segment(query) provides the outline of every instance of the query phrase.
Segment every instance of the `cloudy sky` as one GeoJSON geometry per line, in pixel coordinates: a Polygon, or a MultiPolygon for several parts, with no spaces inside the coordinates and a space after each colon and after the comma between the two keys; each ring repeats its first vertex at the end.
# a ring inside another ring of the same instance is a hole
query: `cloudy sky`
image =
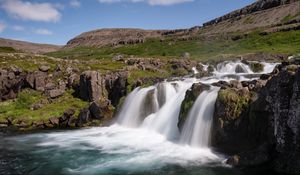
{"type": "Polygon", "coordinates": [[[100,28],[122,28],[165,29],[187,28],[202,24],[204,22],[254,2],[256,0],[0,0],[0,37],[41,43],[58,44],[65,44],[68,40],[81,33],[87,31],[100,28]]]}

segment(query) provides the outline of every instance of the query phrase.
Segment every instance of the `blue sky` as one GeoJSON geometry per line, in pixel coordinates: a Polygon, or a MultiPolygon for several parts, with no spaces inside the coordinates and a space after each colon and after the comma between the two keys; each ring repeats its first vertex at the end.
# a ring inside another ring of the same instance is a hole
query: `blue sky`
{"type": "Polygon", "coordinates": [[[72,38],[81,33],[95,29],[104,28],[131,28],[154,29],[168,29],[187,28],[199,25],[209,20],[227,13],[234,10],[245,6],[254,2],[256,0],[0,0],[0,37],[27,41],[41,43],[58,44],[62,45],[72,38]]]}

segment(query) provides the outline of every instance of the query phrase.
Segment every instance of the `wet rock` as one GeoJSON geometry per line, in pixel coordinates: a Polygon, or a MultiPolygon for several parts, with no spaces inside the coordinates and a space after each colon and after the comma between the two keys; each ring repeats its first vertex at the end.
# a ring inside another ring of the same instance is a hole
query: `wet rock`
{"type": "Polygon", "coordinates": [[[158,110],[158,106],[155,96],[155,89],[151,90],[147,93],[147,94],[145,98],[142,102],[143,106],[142,109],[143,109],[140,114],[141,120],[141,121],[151,114],[156,112],[158,110]]]}
{"type": "Polygon", "coordinates": [[[233,166],[237,166],[239,163],[239,159],[241,158],[237,155],[234,155],[230,157],[226,160],[226,163],[233,166]]]}
{"type": "Polygon", "coordinates": [[[235,69],[235,72],[238,73],[246,73],[243,67],[239,64],[238,64],[235,69]]]}
{"type": "Polygon", "coordinates": [[[219,81],[217,82],[212,84],[213,86],[217,86],[222,88],[220,89],[225,89],[230,87],[230,84],[228,82],[224,81],[219,81]]]}
{"type": "Polygon", "coordinates": [[[181,106],[178,123],[177,125],[180,130],[182,130],[184,123],[187,117],[189,111],[192,107],[197,98],[203,91],[211,89],[210,88],[210,86],[205,84],[200,83],[196,83],[192,85],[191,89],[187,90],[185,96],[185,97],[181,105],[181,106]]]}

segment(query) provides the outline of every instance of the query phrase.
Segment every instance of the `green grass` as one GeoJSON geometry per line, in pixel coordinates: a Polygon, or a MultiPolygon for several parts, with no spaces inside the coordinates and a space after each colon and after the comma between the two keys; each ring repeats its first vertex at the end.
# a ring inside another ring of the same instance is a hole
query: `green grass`
{"type": "Polygon", "coordinates": [[[17,52],[14,48],[10,47],[0,47],[0,52],[5,53],[12,53],[17,52]]]}
{"type": "Polygon", "coordinates": [[[258,32],[251,32],[248,36],[236,41],[220,39],[210,40],[201,39],[189,41],[182,41],[172,38],[168,38],[163,41],[156,39],[149,39],[145,42],[139,44],[116,47],[86,48],[81,47],[73,49],[50,53],[47,55],[65,58],[103,59],[109,59],[118,54],[122,54],[126,56],[155,57],[163,58],[167,59],[172,58],[180,58],[184,52],[189,52],[192,58],[195,59],[207,61],[212,59],[216,59],[223,55],[236,55],[241,54],[262,52],[275,53],[284,53],[289,54],[300,53],[300,31],[279,32],[262,36],[258,32]]]}
{"type": "Polygon", "coordinates": [[[47,98],[40,93],[32,90],[23,90],[18,96],[17,100],[11,100],[3,102],[0,102],[0,120],[5,120],[6,118],[10,118],[14,121],[18,121],[22,120],[30,123],[36,121],[48,120],[51,117],[59,117],[68,109],[72,108],[76,110],[75,116],[78,115],[80,109],[88,106],[88,102],[85,102],[79,99],[72,96],[72,91],[68,91],[61,97],[57,99],[54,99],[52,103],[45,104],[42,108],[35,110],[30,110],[30,106],[43,100],[47,102],[47,98]]]}
{"type": "Polygon", "coordinates": [[[298,17],[299,15],[300,17],[300,12],[294,15],[291,15],[289,14],[284,17],[281,21],[282,23],[286,23],[298,17]]]}

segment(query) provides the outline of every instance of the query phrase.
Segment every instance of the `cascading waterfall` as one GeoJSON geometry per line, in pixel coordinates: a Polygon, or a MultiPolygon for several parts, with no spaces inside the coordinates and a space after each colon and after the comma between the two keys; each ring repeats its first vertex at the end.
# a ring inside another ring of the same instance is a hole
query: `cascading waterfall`
{"type": "Polygon", "coordinates": [[[150,130],[153,130],[163,135],[167,138],[169,139],[173,139],[179,136],[179,131],[177,127],[179,113],[180,111],[180,107],[185,95],[186,90],[191,87],[192,83],[178,82],[177,83],[178,87],[176,93],[171,96],[161,108],[158,112],[148,117],[144,121],[143,126],[141,126],[150,130]]]}
{"type": "Polygon", "coordinates": [[[207,147],[209,146],[210,136],[211,127],[214,110],[214,107],[216,99],[218,94],[219,88],[214,87],[210,87],[212,88],[203,92],[199,95],[189,113],[188,114],[187,120],[184,124],[180,141],[182,144],[186,144],[195,147],[207,147]]]}
{"type": "Polygon", "coordinates": [[[118,116],[117,123],[127,127],[138,127],[142,122],[141,112],[145,111],[144,110],[143,107],[144,105],[143,100],[144,102],[146,96],[149,91],[154,89],[156,87],[152,86],[151,87],[145,88],[137,88],[132,92],[129,94],[124,103],[124,104],[121,109],[118,116]]]}
{"type": "MultiPolygon", "coordinates": [[[[217,65],[213,76],[208,79],[186,79],[178,81],[164,82],[158,83],[157,85],[144,88],[136,88],[125,100],[125,102],[118,116],[117,123],[122,126],[136,128],[140,128],[155,132],[160,134],[169,140],[174,140],[178,139],[181,144],[189,145],[193,147],[209,147],[210,131],[215,102],[216,100],[219,88],[211,86],[211,89],[201,93],[190,110],[181,134],[177,126],[181,104],[185,96],[186,91],[191,87],[193,83],[200,82],[208,84],[221,80],[228,81],[236,78],[242,80],[250,80],[242,76],[254,74],[253,75],[257,77],[250,68],[249,66],[239,61],[226,61],[217,65]],[[227,76],[231,74],[235,76],[227,76]]],[[[264,71],[261,73],[266,73],[276,66],[276,64],[262,63],[264,66],[264,71]]]]}
{"type": "MultiPolygon", "coordinates": [[[[26,134],[15,137],[11,137],[0,142],[0,149],[9,152],[16,149],[18,154],[26,155],[20,157],[20,161],[13,161],[9,164],[13,164],[17,167],[24,167],[30,165],[29,169],[22,172],[29,172],[32,174],[44,174],[46,169],[50,171],[48,174],[153,174],[153,169],[155,169],[155,174],[166,174],[170,172],[169,166],[177,174],[191,170],[191,174],[196,173],[202,174],[213,173],[211,167],[216,165],[220,168],[224,161],[223,157],[212,152],[209,147],[211,125],[214,107],[219,88],[211,86],[209,90],[203,91],[198,97],[189,112],[181,133],[177,127],[179,114],[182,102],[188,89],[195,83],[211,84],[218,81],[243,80],[252,80],[259,77],[263,73],[270,73],[277,64],[264,63],[264,71],[257,74],[253,74],[250,68],[240,62],[226,62],[217,66],[215,71],[212,76],[204,77],[200,79],[192,78],[186,78],[162,82],[156,85],[144,88],[139,87],[133,90],[126,98],[118,114],[116,123],[107,127],[98,127],[85,129],[74,131],[52,132],[48,133],[26,134]],[[206,165],[210,167],[205,171],[201,172],[206,165]],[[195,167],[202,167],[196,171],[192,172],[195,167]],[[246,77],[247,74],[254,75],[246,77]]],[[[203,65],[203,70],[208,70],[208,65],[203,65]]]]}
{"type": "Polygon", "coordinates": [[[230,61],[227,61],[217,64],[216,68],[215,73],[220,74],[231,74],[242,73],[246,73],[248,74],[253,73],[253,72],[249,66],[245,64],[240,61],[234,61],[236,62],[230,61]]]}

